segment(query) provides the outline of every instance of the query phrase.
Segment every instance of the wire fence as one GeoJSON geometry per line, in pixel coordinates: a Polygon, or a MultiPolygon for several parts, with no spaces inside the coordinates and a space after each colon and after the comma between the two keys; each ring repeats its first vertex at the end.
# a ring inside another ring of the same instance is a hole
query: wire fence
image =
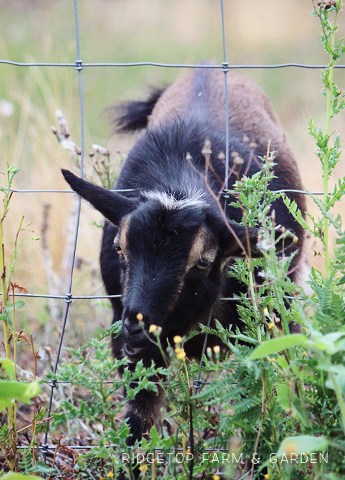
{"type": "MultiPolygon", "coordinates": [[[[219,69],[224,72],[225,109],[226,129],[226,158],[225,187],[224,192],[228,195],[233,192],[228,189],[229,155],[229,131],[228,124],[229,120],[228,107],[227,74],[229,70],[238,69],[272,69],[291,68],[314,69],[325,69],[328,65],[317,65],[298,63],[287,63],[263,65],[231,65],[227,62],[226,51],[224,9],[223,0],[220,0],[220,12],[222,24],[223,63],[216,65],[194,64],[175,64],[151,62],[105,63],[84,63],[81,59],[77,0],[73,0],[74,7],[77,60],[73,63],[59,63],[51,62],[47,63],[33,62],[24,63],[7,60],[0,60],[0,64],[5,64],[18,67],[52,67],[75,68],[77,72],[79,81],[80,116],[81,134],[80,176],[83,177],[84,161],[84,110],[82,76],[83,68],[124,67],[138,67],[147,66],[163,68],[188,68],[219,69]]],[[[81,208],[81,200],[79,196],[76,218],[73,251],[69,274],[69,285],[68,292],[64,295],[55,295],[16,293],[14,296],[65,300],[65,306],[62,327],[53,371],[55,375],[58,369],[68,318],[70,306],[73,300],[102,299],[120,298],[122,295],[112,295],[80,296],[72,294],[72,281],[76,254],[81,208]]],[[[67,381],[53,380],[49,382],[51,388],[46,419],[46,432],[40,449],[45,462],[49,451],[56,449],[57,445],[49,444],[48,439],[53,402],[54,390],[58,384],[67,384],[67,381]]],[[[31,194],[54,193],[69,194],[74,192],[70,190],[31,190],[13,189],[13,192],[20,194],[31,194]]],[[[282,190],[278,192],[297,193],[305,195],[324,195],[324,192],[309,192],[297,190],[282,190]]],[[[201,381],[200,374],[193,386],[196,391],[210,382],[201,381]]],[[[94,446],[71,445],[66,448],[81,449],[90,449],[94,446]]],[[[115,192],[124,193],[138,191],[138,189],[114,189],[115,192]]],[[[242,298],[234,298],[226,297],[219,300],[240,302],[242,298]]],[[[345,65],[334,65],[338,69],[344,69],[345,65]]],[[[203,350],[205,351],[207,340],[206,336],[203,350]]],[[[209,318],[210,323],[212,313],[209,318]]],[[[104,383],[113,383],[109,381],[104,383]]],[[[23,446],[21,448],[29,448],[23,446]]]]}

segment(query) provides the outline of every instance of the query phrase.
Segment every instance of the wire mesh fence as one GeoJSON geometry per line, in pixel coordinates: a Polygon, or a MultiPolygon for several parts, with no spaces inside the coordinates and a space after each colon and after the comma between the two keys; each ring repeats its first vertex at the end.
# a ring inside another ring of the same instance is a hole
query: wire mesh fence
{"type": "MultiPolygon", "coordinates": [[[[77,71],[79,83],[80,118],[81,148],[80,175],[83,176],[84,164],[84,109],[82,75],[84,68],[121,68],[146,66],[162,68],[173,68],[177,69],[188,68],[218,69],[224,71],[224,81],[225,99],[227,99],[227,72],[234,69],[277,69],[288,68],[315,69],[323,69],[328,66],[319,64],[288,63],[253,65],[230,65],[227,60],[226,52],[225,31],[226,31],[223,0],[220,0],[220,12],[222,27],[223,63],[215,65],[166,63],[149,62],[107,63],[97,63],[83,62],[81,58],[77,0],[73,0],[75,17],[75,25],[77,60],[73,63],[61,63],[51,62],[47,63],[33,62],[22,63],[9,60],[0,60],[0,64],[5,64],[15,67],[50,67],[73,68],[77,71]]],[[[50,298],[60,300],[65,302],[61,334],[59,340],[54,368],[54,375],[58,370],[71,302],[77,300],[121,298],[121,295],[76,295],[72,293],[72,285],[73,273],[75,266],[76,250],[78,238],[81,209],[81,201],[79,197],[75,225],[73,252],[69,272],[69,287],[65,295],[32,294],[26,293],[18,293],[14,295],[19,297],[50,298]]],[[[54,380],[49,382],[50,386],[50,394],[46,420],[46,431],[43,443],[40,448],[45,461],[49,451],[56,449],[56,445],[48,443],[50,423],[55,388],[59,383],[64,384],[69,382],[54,380]]],[[[228,102],[225,100],[226,138],[226,151],[225,194],[231,194],[228,185],[229,153],[228,102]]],[[[70,190],[56,190],[32,189],[28,190],[14,189],[14,193],[22,195],[31,193],[33,194],[52,193],[66,194],[75,193],[70,190]]],[[[319,195],[323,195],[323,192],[310,192],[295,190],[283,190],[279,192],[319,195]]],[[[210,383],[201,380],[200,376],[193,384],[195,391],[210,383]]],[[[89,449],[93,446],[72,445],[68,448],[83,449],[89,449]]],[[[133,192],[135,189],[114,189],[115,192],[122,193],[133,192]]],[[[227,297],[219,300],[224,301],[231,301],[238,302],[240,298],[231,298],[227,297]]],[[[335,65],[335,68],[344,69],[345,65],[335,65]]],[[[203,346],[206,346],[207,337],[203,346]]]]}

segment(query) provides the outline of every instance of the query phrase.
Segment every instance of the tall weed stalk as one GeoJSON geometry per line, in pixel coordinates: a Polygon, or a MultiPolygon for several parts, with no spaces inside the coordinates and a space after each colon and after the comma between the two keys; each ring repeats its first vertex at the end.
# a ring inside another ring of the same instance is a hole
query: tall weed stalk
{"type": "MultiPolygon", "coordinates": [[[[26,292],[28,291],[12,281],[19,249],[26,241],[37,240],[37,238],[25,241],[20,238],[21,233],[27,230],[29,224],[23,225],[24,217],[21,218],[13,244],[12,261],[6,264],[5,251],[5,221],[9,215],[9,208],[12,195],[12,186],[13,180],[19,169],[9,166],[3,174],[5,178],[5,185],[0,186],[3,197],[2,207],[0,211],[0,239],[1,251],[0,256],[1,290],[0,319],[3,324],[5,357],[0,359],[0,412],[7,409],[7,424],[0,425],[0,447],[7,467],[13,472],[17,470],[19,461],[18,452],[17,402],[30,403],[30,399],[37,396],[41,390],[36,380],[30,383],[23,383],[17,380],[17,343],[27,339],[24,330],[17,332],[16,321],[16,309],[24,307],[23,300],[15,300],[15,291],[26,292]]],[[[33,426],[32,443],[28,451],[29,456],[35,443],[36,430],[33,426]]],[[[38,464],[36,470],[31,464],[28,470],[37,473],[41,471],[38,464]]],[[[19,475],[15,474],[10,477],[14,480],[19,480],[19,475]]],[[[36,417],[31,421],[35,425],[36,417]]]]}

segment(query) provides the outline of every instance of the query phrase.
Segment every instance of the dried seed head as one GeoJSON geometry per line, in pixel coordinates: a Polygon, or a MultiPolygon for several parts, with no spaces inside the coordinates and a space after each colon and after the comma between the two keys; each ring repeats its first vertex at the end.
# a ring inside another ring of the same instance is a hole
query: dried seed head
{"type": "Polygon", "coordinates": [[[244,143],[248,143],[249,142],[249,138],[245,133],[243,136],[243,141],[244,143]]]}
{"type": "Polygon", "coordinates": [[[96,144],[94,144],[93,143],[92,148],[95,152],[100,154],[103,155],[109,156],[110,154],[110,153],[109,149],[106,148],[96,144]]]}
{"type": "Polygon", "coordinates": [[[69,129],[68,128],[67,123],[63,115],[61,110],[57,110],[56,112],[56,116],[60,129],[62,135],[66,138],[68,138],[70,135],[69,129]]]}
{"type": "Polygon", "coordinates": [[[280,318],[279,317],[275,317],[274,320],[274,322],[279,331],[283,332],[284,331],[282,323],[280,318]]]}
{"type": "Polygon", "coordinates": [[[234,165],[241,165],[244,163],[244,159],[241,156],[237,155],[239,156],[235,156],[233,161],[234,165]]]}
{"type": "Polygon", "coordinates": [[[251,141],[253,142],[250,142],[249,146],[252,150],[253,149],[257,148],[257,145],[255,141],[251,141]]]}
{"type": "Polygon", "coordinates": [[[57,135],[58,133],[58,132],[55,126],[51,126],[51,130],[54,135],[57,135]]]}
{"type": "Polygon", "coordinates": [[[192,157],[190,153],[188,152],[187,151],[186,158],[187,161],[191,161],[192,159],[192,157]]]}
{"type": "Polygon", "coordinates": [[[325,0],[321,1],[318,1],[317,4],[320,7],[325,9],[326,10],[331,8],[331,6],[337,6],[337,0],[325,0]]]}
{"type": "Polygon", "coordinates": [[[222,161],[224,161],[226,157],[224,153],[225,152],[220,152],[218,156],[218,159],[222,161]]]}
{"type": "Polygon", "coordinates": [[[92,157],[95,155],[95,152],[90,149],[88,152],[89,156],[92,157]]]}
{"type": "Polygon", "coordinates": [[[239,155],[237,151],[233,151],[232,153],[231,151],[231,157],[235,158],[236,156],[240,156],[239,155]]]}
{"type": "Polygon", "coordinates": [[[81,148],[76,145],[75,147],[75,151],[77,155],[81,155],[81,148]]]}
{"type": "Polygon", "coordinates": [[[204,146],[201,152],[204,156],[209,155],[213,154],[212,153],[211,147],[211,143],[209,139],[206,139],[204,145],[204,146]]]}

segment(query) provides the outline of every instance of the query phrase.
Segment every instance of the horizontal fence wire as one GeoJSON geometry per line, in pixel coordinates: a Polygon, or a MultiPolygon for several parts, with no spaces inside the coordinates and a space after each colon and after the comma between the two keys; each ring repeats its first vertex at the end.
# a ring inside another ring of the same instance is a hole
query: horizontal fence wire
{"type": "MultiPolygon", "coordinates": [[[[89,445],[85,446],[79,445],[64,445],[62,444],[60,448],[67,448],[73,450],[90,450],[96,447],[98,445],[89,445]]],[[[47,444],[47,445],[35,447],[43,452],[46,450],[56,450],[56,448],[59,448],[57,445],[51,444],[52,445],[47,444]]],[[[221,449],[216,447],[214,448],[206,448],[202,451],[206,452],[210,452],[214,453],[219,452],[229,453],[229,449],[221,449]]],[[[104,448],[117,448],[120,446],[116,444],[109,445],[104,445],[104,448]]],[[[17,446],[18,449],[26,450],[31,447],[27,445],[17,446]]],[[[175,451],[182,452],[184,451],[182,447],[175,447],[170,450],[175,451]]],[[[164,447],[156,447],[151,450],[158,451],[162,451],[164,447]]],[[[128,446],[126,447],[130,450],[136,447],[128,446]]],[[[250,440],[253,442],[256,440],[250,440]]]]}
{"type": "MultiPolygon", "coordinates": [[[[77,383],[66,380],[60,380],[52,379],[54,380],[41,381],[40,384],[49,384],[53,383],[60,384],[70,384],[74,385],[77,383]]],[[[209,382],[200,380],[195,380],[194,384],[207,385],[211,385],[212,383],[213,382],[209,382]]],[[[170,383],[168,382],[154,382],[150,381],[150,383],[156,385],[160,385],[162,384],[166,386],[170,385],[170,383]]],[[[112,381],[111,380],[107,381],[103,381],[102,384],[114,384],[117,380],[112,381]]],[[[134,381],[134,380],[130,382],[134,384],[139,384],[139,381],[134,381]]],[[[99,382],[95,381],[94,384],[99,384],[99,382]]],[[[83,386],[82,384],[78,384],[78,385],[83,386]]]]}
{"type": "MultiPolygon", "coordinates": [[[[10,189],[14,193],[60,193],[75,194],[74,190],[56,190],[52,189],[48,190],[33,189],[33,190],[28,189],[24,190],[18,189],[10,189]]],[[[318,196],[320,195],[324,195],[324,192],[319,191],[317,192],[310,192],[305,190],[287,189],[281,189],[279,190],[271,190],[272,193],[295,193],[305,195],[314,195],[318,196]]],[[[110,191],[118,193],[140,193],[144,191],[140,189],[109,189],[110,191]]],[[[234,190],[224,189],[222,194],[232,195],[236,193],[234,190]]],[[[328,192],[328,195],[332,194],[334,192],[328,192]]]]}
{"type": "MultiPolygon", "coordinates": [[[[220,64],[174,64],[154,62],[128,62],[118,63],[114,62],[100,63],[83,63],[80,59],[72,63],[33,62],[17,62],[6,60],[0,60],[0,64],[5,64],[22,67],[67,67],[76,68],[77,63],[77,68],[100,67],[138,67],[147,66],[167,68],[187,68],[222,69],[224,68],[223,64],[219,65],[220,64]]],[[[266,64],[252,65],[248,64],[240,65],[228,65],[227,68],[232,69],[270,69],[291,68],[314,69],[324,69],[328,68],[328,65],[320,64],[308,64],[289,62],[291,63],[273,64],[266,64]]],[[[339,69],[345,68],[344,64],[338,64],[333,67],[339,69]]]]}
{"type": "MultiPolygon", "coordinates": [[[[61,295],[34,294],[26,293],[14,293],[14,296],[18,297],[47,298],[64,300],[68,303],[70,303],[74,300],[86,300],[101,299],[122,298],[122,294],[112,295],[101,295],[79,296],[75,296],[71,294],[61,295]]],[[[238,301],[252,300],[247,296],[245,297],[219,297],[219,301],[238,301]]],[[[291,299],[302,300],[295,296],[287,295],[283,297],[286,299],[291,299]]],[[[268,298],[271,298],[267,296],[259,296],[263,299],[268,298]]],[[[0,298],[2,294],[0,291],[0,298]]]]}
{"type": "MultiPolygon", "coordinates": [[[[76,193],[72,190],[60,190],[48,189],[44,190],[40,189],[23,189],[25,190],[19,189],[11,189],[11,192],[16,193],[61,193],[74,194],[76,193]]],[[[110,189],[110,191],[118,193],[129,193],[140,192],[140,189],[110,189]]]]}
{"type": "MultiPolygon", "coordinates": [[[[80,58],[79,33],[78,21],[77,0],[71,0],[74,4],[77,53],[78,60],[70,63],[42,62],[19,62],[7,60],[0,60],[0,64],[21,67],[49,67],[76,68],[79,78],[79,90],[81,125],[81,178],[83,174],[84,140],[84,122],[83,101],[81,72],[85,68],[118,67],[156,67],[181,69],[185,68],[192,69],[200,68],[205,69],[222,69],[225,77],[228,70],[241,69],[274,69],[293,68],[315,70],[326,69],[329,65],[297,63],[293,62],[288,63],[253,65],[229,65],[226,60],[223,0],[221,0],[222,31],[223,37],[223,52],[224,62],[220,64],[189,64],[149,62],[88,62],[84,63],[80,58]]],[[[119,298],[123,295],[88,295],[82,296],[69,293],[62,295],[56,295],[21,293],[15,293],[16,297],[48,298],[65,300],[66,306],[62,330],[54,370],[55,375],[59,363],[64,334],[67,322],[70,303],[74,300],[87,300],[119,298]]],[[[42,452],[45,462],[48,451],[57,449],[58,445],[48,444],[49,426],[49,421],[52,405],[54,390],[57,384],[73,384],[73,382],[58,380],[51,380],[43,383],[48,383],[51,388],[48,412],[46,419],[46,431],[43,444],[37,448],[42,452]]],[[[79,205],[77,214],[73,253],[70,271],[70,293],[72,288],[72,280],[78,235],[81,202],[79,198],[79,205]]],[[[75,193],[71,190],[13,189],[13,193],[24,194],[29,193],[38,194],[49,193],[68,194],[75,193]]],[[[324,192],[310,192],[301,190],[284,189],[275,191],[277,193],[292,193],[304,195],[324,195],[324,192]]],[[[90,450],[96,446],[90,445],[86,446],[80,445],[69,445],[64,447],[77,450],[90,450]]],[[[220,298],[221,301],[232,301],[239,302],[251,299],[247,297],[228,297],[220,298]]],[[[193,385],[196,391],[203,386],[211,384],[211,382],[202,381],[199,376],[193,385]]],[[[113,189],[112,191],[119,193],[129,193],[140,192],[140,189],[113,189]]],[[[227,452],[229,450],[206,448],[206,452],[213,451],[227,452]]],[[[223,196],[231,195],[235,192],[226,188],[223,196]]],[[[344,69],[345,65],[334,65],[335,69],[344,69]]],[[[293,296],[285,296],[286,300],[298,298],[293,296]]],[[[18,449],[26,449],[30,446],[18,446],[18,449]]],[[[161,447],[156,447],[154,451],[162,451],[161,447]]],[[[113,384],[113,381],[106,381],[105,384],[113,384]]],[[[110,445],[107,447],[117,448],[117,445],[110,445]]],[[[228,149],[228,137],[225,144],[228,149]]],[[[177,449],[177,451],[183,451],[182,447],[177,449]]],[[[227,88],[225,81],[225,94],[227,88]]]]}

